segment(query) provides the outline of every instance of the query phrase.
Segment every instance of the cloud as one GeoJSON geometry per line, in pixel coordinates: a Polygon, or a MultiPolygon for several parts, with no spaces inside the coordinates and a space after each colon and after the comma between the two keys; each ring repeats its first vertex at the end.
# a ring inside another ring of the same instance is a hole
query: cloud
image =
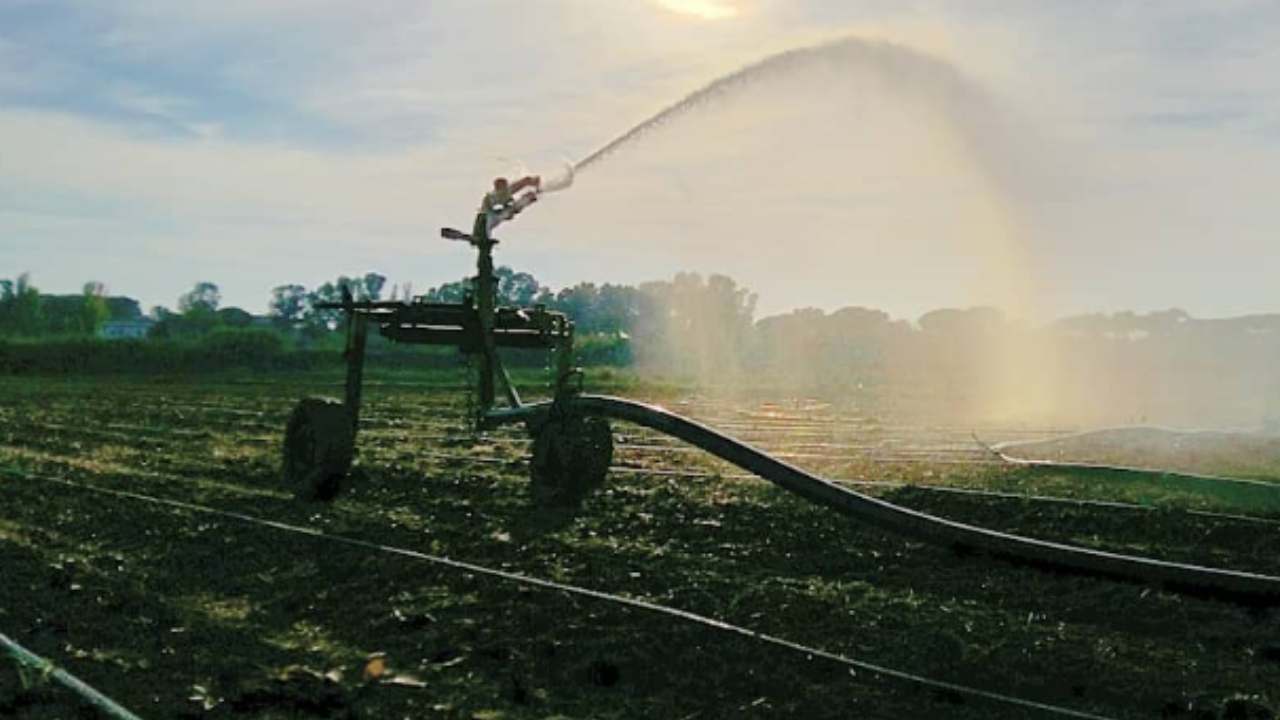
{"type": "MultiPolygon", "coordinates": [[[[135,137],[118,129],[70,115],[36,111],[0,113],[0,133],[6,184],[24,188],[24,194],[41,193],[90,199],[133,215],[140,223],[156,217],[193,223],[253,220],[265,225],[282,225],[302,221],[340,227],[380,228],[393,234],[421,226],[432,197],[450,198],[440,177],[429,170],[435,157],[427,151],[368,154],[327,153],[284,146],[242,144],[215,138],[197,141],[135,137]]],[[[71,204],[86,205],[83,199],[71,204]]]]}
{"type": "MultiPolygon", "coordinates": [[[[1031,138],[1019,155],[1054,180],[1053,192],[1018,200],[1038,204],[1028,213],[1056,291],[1067,306],[1086,302],[1114,306],[1167,299],[1190,306],[1180,292],[1233,308],[1252,300],[1264,285],[1264,239],[1277,225],[1265,188],[1275,186],[1277,128],[1280,127],[1280,12],[1271,2],[1115,3],[796,2],[702,3],[741,11],[730,20],[702,23],[650,3],[563,0],[562,2],[389,1],[358,5],[336,0],[230,0],[222,3],[7,3],[0,8],[0,230],[25,238],[8,247],[7,265],[64,267],[80,248],[96,248],[105,236],[121,242],[122,252],[145,253],[183,243],[182,263],[255,254],[285,264],[290,253],[344,270],[397,253],[422,285],[460,275],[458,258],[430,265],[433,229],[444,222],[464,223],[488,177],[521,161],[538,170],[580,156],[710,79],[778,50],[854,32],[893,38],[951,59],[1031,138]],[[1196,267],[1213,267],[1240,277],[1234,284],[1196,277],[1196,267]],[[58,238],[43,250],[30,237],[58,238]]],[[[519,225],[520,242],[503,248],[512,260],[560,283],[617,273],[630,281],[670,271],[685,258],[673,257],[667,265],[642,252],[648,235],[813,223],[822,230],[849,226],[890,237],[894,227],[913,237],[927,236],[923,212],[940,212],[955,195],[935,201],[904,200],[907,184],[918,182],[919,193],[954,193],[971,171],[950,159],[927,173],[926,145],[895,137],[841,157],[839,169],[858,181],[784,199],[756,193],[760,176],[736,176],[733,153],[760,141],[751,124],[771,117],[758,107],[689,127],[657,143],[668,151],[619,161],[618,172],[549,199],[519,225]],[[733,215],[733,203],[751,201],[754,221],[733,215]],[[911,171],[894,180],[894,150],[911,171]],[[724,178],[740,178],[748,187],[722,187],[724,178]]],[[[839,303],[850,291],[801,279],[773,283],[766,303],[839,303]]],[[[855,114],[841,120],[790,118],[808,133],[870,133],[877,126],[855,114]]],[[[861,301],[889,305],[908,294],[886,281],[861,301]]],[[[897,283],[918,298],[901,300],[904,313],[922,301],[919,278],[897,283]]],[[[281,267],[240,269],[265,287],[281,267]]],[[[881,242],[868,263],[898,251],[881,242]]]]}

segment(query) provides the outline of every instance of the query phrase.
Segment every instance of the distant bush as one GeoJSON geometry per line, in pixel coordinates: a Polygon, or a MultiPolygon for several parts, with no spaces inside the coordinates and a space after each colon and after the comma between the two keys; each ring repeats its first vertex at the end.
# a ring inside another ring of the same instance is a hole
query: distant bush
{"type": "MultiPolygon", "coordinates": [[[[0,338],[0,374],[166,373],[232,369],[273,370],[300,370],[342,366],[343,335],[337,332],[299,346],[293,339],[272,329],[220,327],[199,338],[173,339],[130,339],[108,340],[85,337],[69,337],[16,340],[0,338]]],[[[366,367],[396,370],[457,368],[465,363],[465,357],[454,347],[397,344],[371,333],[366,351],[366,367]]],[[[625,337],[601,334],[581,336],[575,346],[575,363],[590,366],[625,366],[631,363],[630,344],[625,337]]],[[[552,354],[543,350],[502,350],[503,363],[510,368],[536,368],[552,366],[552,354]]]]}
{"type": "Polygon", "coordinates": [[[177,349],[169,344],[151,343],[139,340],[122,340],[109,342],[93,338],[67,338],[35,340],[0,340],[0,371],[10,374],[45,373],[62,374],[102,371],[112,369],[169,369],[180,364],[177,349]]]}
{"type": "Polygon", "coordinates": [[[258,368],[266,368],[280,361],[284,352],[284,342],[279,334],[271,330],[224,327],[217,329],[193,344],[193,348],[200,352],[200,362],[222,367],[243,366],[258,368]]]}
{"type": "Polygon", "coordinates": [[[634,360],[631,342],[626,335],[612,333],[587,334],[577,339],[576,352],[579,364],[586,366],[598,366],[627,367],[632,365],[634,360]]]}
{"type": "Polygon", "coordinates": [[[197,340],[164,340],[73,338],[32,341],[0,340],[0,374],[63,374],[125,372],[160,373],[238,368],[259,369],[299,369],[340,364],[341,357],[332,353],[306,350],[286,350],[284,340],[271,330],[223,328],[197,340]]]}

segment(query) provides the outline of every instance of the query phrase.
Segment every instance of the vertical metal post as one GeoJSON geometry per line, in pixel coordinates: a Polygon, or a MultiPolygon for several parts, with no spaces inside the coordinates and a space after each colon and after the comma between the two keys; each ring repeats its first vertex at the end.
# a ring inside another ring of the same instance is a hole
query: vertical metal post
{"type": "Polygon", "coordinates": [[[345,353],[347,371],[345,393],[345,406],[349,414],[352,426],[352,438],[354,438],[358,427],[362,389],[362,376],[367,335],[367,315],[348,309],[347,338],[345,353]]]}
{"type": "Polygon", "coordinates": [[[487,232],[474,235],[473,241],[478,250],[477,273],[475,285],[475,300],[481,338],[481,351],[479,361],[479,402],[478,415],[482,415],[492,409],[495,401],[495,350],[493,338],[496,291],[492,253],[494,241],[489,238],[487,232]]]}
{"type": "Polygon", "coordinates": [[[565,318],[562,338],[556,349],[556,396],[559,398],[569,391],[568,383],[573,371],[574,335],[574,323],[565,318]]]}

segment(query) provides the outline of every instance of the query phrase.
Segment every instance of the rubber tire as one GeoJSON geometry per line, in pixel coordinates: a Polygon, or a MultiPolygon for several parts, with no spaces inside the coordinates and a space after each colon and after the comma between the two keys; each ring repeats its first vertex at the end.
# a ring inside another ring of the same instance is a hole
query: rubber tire
{"type": "Polygon", "coordinates": [[[350,417],[341,401],[323,397],[308,397],[299,402],[291,414],[286,426],[283,450],[283,478],[287,486],[294,488],[298,499],[328,501],[338,496],[350,470],[354,454],[354,435],[350,417]]]}
{"type": "Polygon", "coordinates": [[[603,418],[573,415],[565,418],[548,419],[539,429],[533,441],[530,468],[532,497],[536,504],[547,506],[571,506],[579,504],[587,493],[604,483],[613,455],[613,436],[609,423],[603,418]]]}

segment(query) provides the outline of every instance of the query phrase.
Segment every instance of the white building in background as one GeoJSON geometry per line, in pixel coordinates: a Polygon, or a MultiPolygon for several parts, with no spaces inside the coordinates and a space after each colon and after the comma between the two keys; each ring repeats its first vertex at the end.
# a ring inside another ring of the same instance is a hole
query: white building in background
{"type": "Polygon", "coordinates": [[[156,321],[144,318],[136,320],[109,320],[102,323],[98,328],[97,337],[109,340],[137,338],[145,338],[156,321]]]}

